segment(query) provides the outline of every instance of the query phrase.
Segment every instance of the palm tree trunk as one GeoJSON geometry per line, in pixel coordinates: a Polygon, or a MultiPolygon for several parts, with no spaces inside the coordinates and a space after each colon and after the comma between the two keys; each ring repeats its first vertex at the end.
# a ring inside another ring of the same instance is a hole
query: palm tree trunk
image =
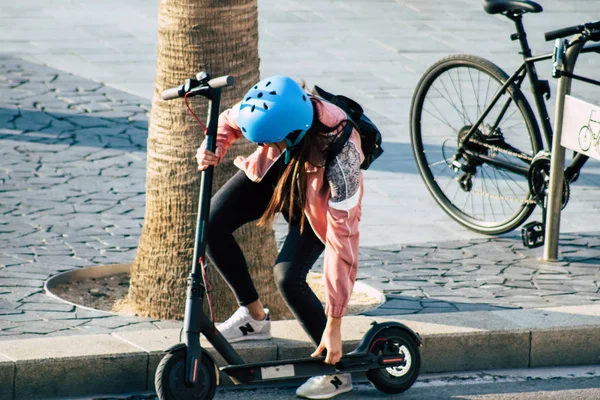
{"type": "MultiPolygon", "coordinates": [[[[223,92],[222,107],[229,107],[241,98],[247,89],[259,79],[257,0],[159,0],[159,13],[157,67],[147,149],[147,171],[145,220],[139,245],[132,269],[129,302],[135,312],[140,315],[163,319],[182,319],[184,310],[186,281],[191,265],[200,179],[194,155],[203,137],[202,130],[189,114],[182,100],[164,101],[158,96],[164,89],[176,86],[200,71],[208,71],[212,77],[228,74],[236,77],[236,84],[223,92]]],[[[253,224],[248,224],[236,233],[247,259],[263,302],[270,306],[275,317],[288,317],[289,313],[273,283],[272,268],[277,253],[272,229],[259,229],[253,224]]],[[[225,319],[238,307],[229,288],[213,268],[208,268],[217,321],[225,319]]],[[[240,139],[230,148],[224,161],[215,171],[214,189],[218,188],[237,171],[231,162],[235,156],[251,152],[253,145],[240,139]]],[[[198,116],[204,120],[207,112],[206,99],[195,98],[189,102],[198,116]]]]}

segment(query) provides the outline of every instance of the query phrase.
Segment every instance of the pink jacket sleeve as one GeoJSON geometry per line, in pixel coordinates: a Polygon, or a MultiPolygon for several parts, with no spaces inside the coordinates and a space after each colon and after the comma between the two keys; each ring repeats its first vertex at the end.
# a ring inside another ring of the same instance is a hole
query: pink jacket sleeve
{"type": "Polygon", "coordinates": [[[358,269],[358,262],[359,240],[360,204],[347,211],[329,208],[327,214],[327,220],[328,226],[326,234],[324,272],[326,299],[326,315],[333,317],[341,317],[345,315],[352,292],[358,269]]]}
{"type": "MultiPolygon", "coordinates": [[[[225,153],[235,140],[243,136],[241,131],[235,122],[238,110],[238,105],[236,105],[231,108],[224,111],[220,114],[218,122],[217,139],[217,146],[222,147],[225,153]]],[[[207,144],[204,140],[201,147],[203,147],[207,144]]]]}
{"type": "Polygon", "coordinates": [[[327,300],[326,315],[334,317],[342,317],[346,312],[357,274],[359,247],[359,225],[361,214],[361,204],[363,191],[362,176],[359,165],[364,157],[356,144],[349,141],[327,169],[326,176],[330,190],[327,213],[327,227],[325,245],[325,259],[324,268],[325,288],[327,300]]]}

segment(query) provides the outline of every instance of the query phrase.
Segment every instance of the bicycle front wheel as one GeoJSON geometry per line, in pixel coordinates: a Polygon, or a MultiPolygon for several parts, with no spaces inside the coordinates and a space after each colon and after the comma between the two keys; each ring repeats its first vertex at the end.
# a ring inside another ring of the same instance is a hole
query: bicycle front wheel
{"type": "Polygon", "coordinates": [[[587,151],[591,147],[592,141],[592,135],[588,126],[585,126],[580,129],[578,136],[578,139],[579,145],[582,151],[587,151]]]}
{"type": "Polygon", "coordinates": [[[416,88],[411,105],[411,134],[412,148],[419,171],[427,187],[437,202],[453,219],[472,230],[486,234],[499,234],[513,230],[528,218],[535,206],[529,188],[526,171],[533,158],[542,146],[541,134],[534,115],[524,95],[516,85],[510,85],[490,110],[467,141],[462,140],[483,114],[508,78],[505,72],[494,64],[479,57],[467,55],[455,55],[444,58],[433,65],[425,72],[416,88]],[[459,146],[466,151],[454,162],[459,146]]]}

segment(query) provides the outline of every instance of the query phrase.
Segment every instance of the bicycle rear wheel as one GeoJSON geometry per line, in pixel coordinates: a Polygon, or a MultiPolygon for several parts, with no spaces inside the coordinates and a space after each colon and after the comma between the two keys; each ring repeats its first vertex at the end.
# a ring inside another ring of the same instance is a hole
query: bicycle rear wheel
{"type": "Polygon", "coordinates": [[[468,141],[463,144],[471,155],[465,155],[460,158],[460,168],[452,167],[452,160],[457,152],[460,141],[479,118],[508,78],[505,72],[492,63],[479,57],[467,55],[453,55],[438,61],[425,72],[416,88],[411,104],[411,139],[413,152],[421,175],[428,189],[445,212],[458,222],[472,230],[486,234],[499,234],[513,230],[528,218],[535,206],[529,191],[526,173],[515,172],[515,168],[525,171],[532,159],[542,146],[541,134],[534,115],[525,97],[518,87],[512,84],[496,103],[468,141]]]}

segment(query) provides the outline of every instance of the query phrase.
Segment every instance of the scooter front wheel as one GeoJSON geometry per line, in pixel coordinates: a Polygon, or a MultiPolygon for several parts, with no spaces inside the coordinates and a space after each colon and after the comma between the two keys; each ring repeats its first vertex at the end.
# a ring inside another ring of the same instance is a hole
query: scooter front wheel
{"type": "Polygon", "coordinates": [[[216,389],[216,376],[215,367],[211,359],[203,354],[198,365],[197,382],[193,387],[185,382],[186,347],[182,347],[168,353],[161,361],[157,368],[155,376],[155,386],[157,394],[160,400],[209,400],[213,399],[216,389]]]}
{"type": "Polygon", "coordinates": [[[410,333],[403,329],[394,327],[384,329],[377,334],[372,340],[368,352],[380,355],[390,355],[395,354],[402,355],[404,359],[404,364],[397,366],[385,368],[368,370],[366,373],[368,380],[379,390],[385,393],[391,394],[395,394],[403,392],[409,389],[418,377],[420,368],[421,361],[419,349],[415,340],[410,333]]]}

